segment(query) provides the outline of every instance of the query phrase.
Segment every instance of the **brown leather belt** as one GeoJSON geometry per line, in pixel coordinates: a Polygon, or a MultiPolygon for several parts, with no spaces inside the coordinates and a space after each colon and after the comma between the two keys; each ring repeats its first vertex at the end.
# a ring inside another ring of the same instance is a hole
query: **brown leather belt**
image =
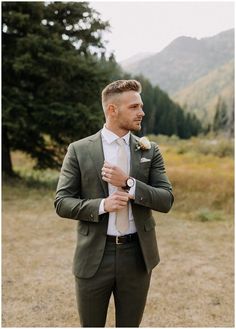
{"type": "Polygon", "coordinates": [[[122,236],[113,236],[107,235],[107,241],[110,242],[117,244],[124,244],[129,243],[133,241],[137,241],[138,240],[138,236],[137,233],[132,233],[134,234],[130,234],[122,236]]]}

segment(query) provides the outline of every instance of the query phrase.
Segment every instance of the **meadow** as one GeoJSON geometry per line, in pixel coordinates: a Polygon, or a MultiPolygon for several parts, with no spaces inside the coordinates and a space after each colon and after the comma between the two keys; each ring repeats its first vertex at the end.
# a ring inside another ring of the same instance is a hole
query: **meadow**
{"type": "MultiPolygon", "coordinates": [[[[161,262],[154,270],[146,308],[141,327],[234,327],[234,173],[233,142],[224,138],[193,138],[184,142],[175,137],[168,138],[164,136],[149,136],[158,143],[163,154],[168,175],[173,185],[175,200],[174,208],[167,214],[155,213],[161,262]]],[[[72,260],[76,239],[76,221],[59,218],[55,213],[53,203],[58,174],[55,170],[38,171],[33,169],[34,162],[23,153],[16,152],[12,154],[15,171],[22,177],[16,179],[7,179],[3,177],[2,258],[2,327],[76,327],[80,325],[77,313],[72,272],[72,260]]],[[[107,322],[108,327],[114,327],[114,306],[111,300],[107,322]]]]}

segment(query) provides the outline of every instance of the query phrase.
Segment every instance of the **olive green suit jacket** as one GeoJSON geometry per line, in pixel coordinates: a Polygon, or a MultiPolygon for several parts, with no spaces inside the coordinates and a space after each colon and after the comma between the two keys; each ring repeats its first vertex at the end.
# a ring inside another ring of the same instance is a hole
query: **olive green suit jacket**
{"type": "MultiPolygon", "coordinates": [[[[62,166],[56,193],[55,206],[57,214],[62,217],[78,220],[77,233],[77,244],[74,257],[73,268],[73,273],[80,278],[91,278],[96,272],[102,259],[106,242],[106,238],[109,214],[99,215],[99,207],[102,199],[108,197],[108,184],[102,180],[101,171],[104,161],[104,156],[101,135],[101,130],[96,134],[70,144],[62,166]]],[[[173,202],[172,187],[166,175],[163,160],[157,145],[152,142],[150,150],[137,150],[138,138],[131,133],[130,140],[131,163],[130,176],[136,178],[135,200],[131,201],[133,215],[147,271],[150,272],[159,262],[159,256],[155,231],[155,221],[152,215],[152,210],[163,212],[169,212],[173,202]],[[145,162],[140,159],[144,158],[145,162]]]]}

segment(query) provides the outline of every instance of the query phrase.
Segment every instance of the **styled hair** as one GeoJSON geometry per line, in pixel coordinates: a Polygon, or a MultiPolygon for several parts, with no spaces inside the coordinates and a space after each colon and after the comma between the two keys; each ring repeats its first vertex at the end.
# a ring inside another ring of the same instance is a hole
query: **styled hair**
{"type": "Polygon", "coordinates": [[[103,89],[102,94],[102,104],[104,111],[105,111],[108,100],[112,97],[120,94],[127,91],[134,91],[140,93],[141,93],[142,89],[140,82],[139,82],[135,80],[118,80],[109,84],[103,89]]]}

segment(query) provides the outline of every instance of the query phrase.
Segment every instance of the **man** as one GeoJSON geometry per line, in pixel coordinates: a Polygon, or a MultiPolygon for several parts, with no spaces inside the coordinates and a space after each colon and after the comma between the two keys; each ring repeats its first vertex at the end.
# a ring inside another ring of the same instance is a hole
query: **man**
{"type": "Polygon", "coordinates": [[[144,114],[141,96],[141,84],[135,80],[118,80],[106,86],[102,93],[102,101],[106,122],[102,130],[94,135],[70,144],[64,160],[58,184],[55,202],[56,211],[59,216],[78,220],[77,237],[77,245],[74,257],[73,270],[76,282],[76,293],[81,324],[84,327],[104,327],[110,298],[113,293],[116,310],[116,327],[138,327],[141,321],[147,297],[152,269],[158,264],[159,260],[155,231],[155,223],[151,209],[163,212],[169,212],[173,202],[172,188],[166,175],[162,157],[156,144],[146,141],[142,142],[130,131],[139,131],[144,114]]]}

